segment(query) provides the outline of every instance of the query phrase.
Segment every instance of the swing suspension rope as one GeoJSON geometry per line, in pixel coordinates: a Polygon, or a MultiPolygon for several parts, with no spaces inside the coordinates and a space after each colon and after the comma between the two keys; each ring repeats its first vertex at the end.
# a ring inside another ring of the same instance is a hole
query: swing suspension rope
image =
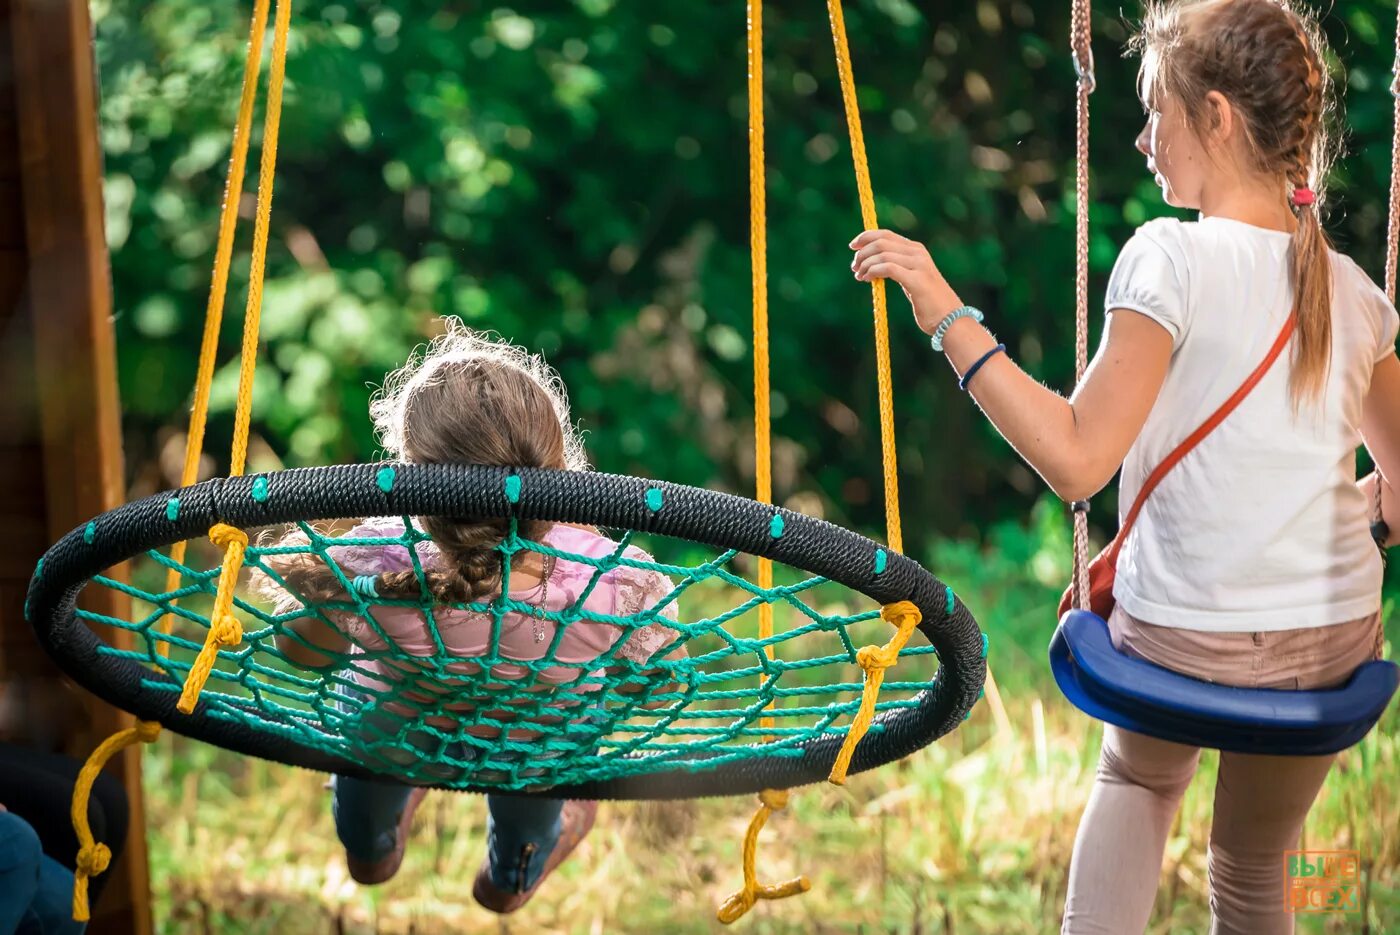
{"type": "MultiPolygon", "coordinates": [[[[182,475],[185,487],[195,482],[203,443],[218,334],[221,323],[259,75],[269,0],[255,0],[249,33],[248,52],[219,227],[219,234],[182,475]]],[[[255,367],[292,0],[277,0],[251,262],[231,455],[230,475],[241,475],[245,466],[250,428],[253,377],[255,367]]],[[[112,859],[109,847],[95,841],[87,817],[92,785],[110,758],[131,745],[154,742],[160,734],[160,723],[139,720],[134,727],[117,732],[94,751],[80,772],[73,796],[71,817],[80,844],[75,875],[73,917],[80,922],[89,920],[88,878],[105,870],[112,859]]],[[[232,596],[247,544],[245,532],[219,523],[209,530],[210,538],[224,553],[213,622],[196,664],[189,669],[181,696],[179,709],[188,714],[208,679],[220,646],[236,646],[242,639],[241,627],[231,610],[232,596]]],[[[167,592],[175,591],[186,545],[183,541],[176,544],[167,578],[167,592]]],[[[168,633],[170,619],[161,624],[168,633]]]]}
{"type": "MultiPolygon", "coordinates": [[[[756,498],[762,503],[772,503],[769,393],[769,342],[767,308],[765,137],[763,98],[762,0],[747,0],[750,212],[754,361],[756,498]]],[[[886,669],[894,665],[921,618],[918,609],[907,601],[884,607],[882,617],[897,629],[885,645],[863,647],[857,656],[864,673],[861,703],[827,779],[834,784],[844,784],[853,752],[870,727],[886,669]]],[[[886,290],[883,278],[871,282],[882,449],[887,543],[895,552],[903,552],[900,516],[886,290]]],[[[758,836],[773,812],[786,808],[788,791],[768,788],[759,794],[760,803],[746,831],[742,850],[743,888],[724,901],[716,916],[726,925],[739,919],[760,900],[776,900],[808,891],[811,884],[805,875],[777,884],[759,883],[755,866],[758,836]]],[[[878,224],[841,1],[829,0],[827,5],[864,229],[874,229],[878,224]]],[[[760,638],[772,638],[772,606],[760,607],[760,638]]],[[[760,558],[759,585],[771,586],[771,563],[760,558]]]]}
{"type": "MultiPolygon", "coordinates": [[[[1397,253],[1400,249],[1400,8],[1397,8],[1397,20],[1392,77],[1389,88],[1393,103],[1392,107],[1393,125],[1391,154],[1392,161],[1388,207],[1387,237],[1384,270],[1384,287],[1386,295],[1391,304],[1395,304],[1397,284],[1397,253]]],[[[1377,480],[1372,509],[1372,517],[1375,528],[1382,531],[1386,528],[1382,505],[1382,499],[1385,480],[1377,463],[1374,468],[1377,480]]],[[[1383,564],[1387,558],[1387,550],[1382,546],[1381,551],[1383,564]]],[[[1384,539],[1384,531],[1380,535],[1384,539]]]]}
{"type": "MultiPolygon", "coordinates": [[[[1076,174],[1075,179],[1076,245],[1075,268],[1076,347],[1075,384],[1082,382],[1087,367],[1088,347],[1089,227],[1089,135],[1090,97],[1096,86],[1092,45],[1091,0],[1072,0],[1070,38],[1076,80],[1076,174]]],[[[1088,553],[1088,501],[1081,501],[1073,505],[1073,579],[1075,608],[1089,608],[1088,553]]]]}

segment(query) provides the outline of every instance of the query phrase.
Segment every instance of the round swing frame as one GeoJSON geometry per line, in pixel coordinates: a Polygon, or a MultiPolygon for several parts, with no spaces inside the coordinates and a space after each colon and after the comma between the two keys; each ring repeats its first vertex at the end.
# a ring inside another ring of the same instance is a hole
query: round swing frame
{"type": "MultiPolygon", "coordinates": [[[[854,532],[814,518],[738,496],[683,485],[598,473],[456,465],[363,464],[308,468],[211,480],[123,505],[68,533],[46,553],[31,586],[26,610],[40,642],[70,677],[108,702],[179,733],[244,754],[329,773],[368,778],[380,775],[358,762],[256,728],[243,721],[217,717],[204,697],[189,715],[178,712],[179,682],[132,659],[102,651],[108,645],[79,617],[76,604],[92,577],[134,556],[200,536],[217,522],[245,528],[308,520],[437,515],[470,519],[500,517],[626,528],[768,558],[846,586],[882,605],[911,601],[923,615],[918,627],[940,658],[939,672],[907,707],[881,713],[854,751],[850,772],[870,770],[913,753],[957,728],[977,701],[986,675],[984,639],[972,614],[941,581],[915,561],[854,532]]],[[[775,755],[760,753],[705,769],[702,761],[687,766],[515,794],[584,799],[675,799],[742,794],[825,781],[845,737],[845,732],[819,734],[775,755]]],[[[453,784],[455,790],[500,793],[496,786],[453,784]]]]}

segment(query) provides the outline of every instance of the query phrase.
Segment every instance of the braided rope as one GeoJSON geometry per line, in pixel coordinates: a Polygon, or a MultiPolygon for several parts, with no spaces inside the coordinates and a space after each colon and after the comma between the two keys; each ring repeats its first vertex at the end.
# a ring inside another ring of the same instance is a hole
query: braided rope
{"type": "MultiPolygon", "coordinates": [[[[885,280],[878,278],[871,281],[873,304],[883,471],[884,475],[887,542],[894,551],[903,553],[897,469],[898,464],[894,424],[892,379],[889,349],[889,336],[885,280]]],[[[842,96],[849,134],[863,226],[868,230],[878,228],[878,221],[841,1],[827,0],[842,96]]]]}
{"type": "Polygon", "coordinates": [[[806,892],[811,888],[810,881],[804,876],[778,884],[758,884],[754,867],[758,837],[772,812],[786,808],[789,794],[786,790],[764,790],[759,796],[761,805],[751,820],[746,832],[743,845],[744,885],[740,891],[729,896],[717,912],[717,919],[725,924],[731,924],[739,919],[760,900],[776,900],[806,892]]]}
{"type": "Polygon", "coordinates": [[[95,840],[88,821],[88,804],[93,784],[109,760],[119,752],[135,744],[152,742],[160,735],[161,725],[155,722],[138,720],[134,726],[117,732],[105,740],[89,757],[80,770],[71,802],[70,818],[80,845],[75,864],[72,916],[77,921],[85,922],[89,920],[88,882],[91,877],[104,872],[110,864],[111,852],[107,846],[95,840]]]}
{"type": "Polygon", "coordinates": [[[1395,59],[1392,68],[1392,80],[1389,88],[1393,99],[1392,165],[1390,182],[1384,286],[1387,297],[1393,304],[1396,297],[1397,250],[1400,250],[1400,15],[1397,15],[1395,59]]]}
{"type": "Polygon", "coordinates": [[[859,738],[865,735],[873,720],[875,703],[887,669],[895,665],[901,652],[921,620],[921,614],[916,605],[906,601],[882,608],[882,619],[896,627],[896,632],[883,647],[867,646],[858,651],[857,660],[864,673],[863,692],[861,706],[847,733],[846,741],[839,752],[828,779],[834,784],[844,784],[851,759],[859,738]]]}
{"type": "MultiPolygon", "coordinates": [[[[899,503],[897,446],[895,438],[886,287],[884,278],[876,278],[871,281],[873,305],[885,497],[887,540],[892,550],[903,552],[899,503]]],[[[859,198],[863,227],[868,230],[878,228],[878,222],[841,0],[828,0],[827,4],[859,198]]],[[[884,665],[873,669],[865,668],[865,687],[860,708],[848,732],[828,778],[834,784],[844,784],[846,765],[867,731],[878,696],[884,665]]],[[[902,604],[886,609],[887,622],[903,621],[902,604]]],[[[868,646],[862,650],[870,658],[884,650],[880,647],[868,646]]],[[[903,644],[897,635],[891,643],[903,644]]]]}
{"type": "MultiPolygon", "coordinates": [[[[1081,382],[1087,368],[1088,348],[1089,226],[1089,100],[1096,84],[1092,49],[1090,0],[1072,0],[1071,44],[1076,74],[1076,174],[1075,178],[1076,250],[1075,264],[1076,340],[1075,383],[1081,382]]],[[[1073,514],[1074,576],[1075,605],[1081,609],[1089,607],[1088,556],[1088,519],[1086,510],[1076,509],[1073,514]]]]}
{"type": "MultiPolygon", "coordinates": [[[[202,449],[219,327],[222,316],[246,159],[269,0],[255,0],[238,117],[236,121],[203,336],[182,476],[186,485],[194,482],[202,449]]],[[[251,418],[251,406],[266,255],[292,0],[277,0],[255,226],[230,472],[235,477],[244,471],[251,418]]],[[[248,541],[244,532],[221,524],[210,529],[210,538],[225,550],[213,617],[203,646],[183,685],[178,710],[191,713],[217,661],[220,647],[236,646],[242,639],[242,628],[232,611],[236,584],[248,541]]],[[[86,818],[92,783],[109,758],[132,744],[153,742],[160,733],[159,725],[141,720],[136,727],[119,731],[97,748],[82,769],[72,797],[72,819],[80,844],[74,885],[73,918],[85,922],[90,914],[87,897],[87,878],[107,870],[111,850],[94,841],[86,818]]],[[[167,591],[174,591],[185,552],[184,541],[174,546],[167,572],[167,591]]],[[[172,602],[161,609],[161,627],[167,634],[176,606],[172,602]]]]}
{"type": "MultiPolygon", "coordinates": [[[[747,0],[747,87],[749,114],[750,238],[753,312],[756,500],[766,504],[772,504],[770,377],[770,357],[767,296],[765,130],[763,91],[763,59],[762,0],[747,0]]],[[[786,808],[789,794],[784,790],[766,789],[759,794],[760,805],[750,821],[742,849],[743,888],[727,898],[717,912],[718,920],[728,925],[739,919],[760,899],[778,899],[810,890],[810,881],[804,876],[776,885],[757,883],[757,838],[772,812],[786,808]]],[[[764,602],[759,607],[759,636],[766,659],[774,660],[772,603],[764,602]]],[[[760,589],[771,589],[773,582],[773,567],[770,559],[759,557],[758,582],[760,589]]],[[[767,732],[775,726],[770,704],[765,704],[759,725],[767,732]]]]}
{"type": "MultiPolygon", "coordinates": [[[[200,352],[181,477],[181,487],[189,487],[198,480],[198,466],[202,454],[208,407],[238,216],[238,202],[242,192],[269,5],[269,0],[255,0],[238,113],[219,220],[217,244],[200,352]]],[[[182,540],[171,547],[171,559],[178,565],[184,562],[187,544],[182,540]]],[[[166,591],[174,591],[179,584],[174,567],[167,571],[166,591]]],[[[174,618],[167,614],[161,623],[168,634],[174,618]]],[[[165,652],[167,644],[161,643],[160,650],[165,652]]]]}
{"type": "MultiPolygon", "coordinates": [[[[1389,88],[1393,101],[1393,125],[1391,155],[1391,168],[1384,278],[1384,287],[1387,298],[1393,305],[1396,297],[1397,279],[1397,253],[1400,249],[1400,8],[1398,8],[1395,44],[1395,55],[1392,66],[1392,78],[1389,88]]],[[[1374,528],[1384,528],[1383,493],[1385,482],[1377,463],[1375,470],[1377,479],[1371,519],[1374,528]]],[[[1383,565],[1388,557],[1388,551],[1384,547],[1380,549],[1383,565]]]]}

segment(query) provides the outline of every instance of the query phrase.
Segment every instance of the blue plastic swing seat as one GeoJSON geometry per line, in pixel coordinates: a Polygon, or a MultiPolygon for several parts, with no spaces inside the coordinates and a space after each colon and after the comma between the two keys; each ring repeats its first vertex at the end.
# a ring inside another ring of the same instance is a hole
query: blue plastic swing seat
{"type": "Polygon", "coordinates": [[[1064,615],[1050,645],[1051,668],[1062,693],[1085,714],[1120,727],[1165,740],[1231,752],[1282,755],[1320,755],[1338,752],[1360,741],[1378,721],[1400,683],[1400,667],[1386,660],[1364,663],[1342,687],[1311,691],[1236,688],[1202,681],[1123,654],[1113,648],[1106,621],[1091,612],[1073,609],[1064,615]]]}

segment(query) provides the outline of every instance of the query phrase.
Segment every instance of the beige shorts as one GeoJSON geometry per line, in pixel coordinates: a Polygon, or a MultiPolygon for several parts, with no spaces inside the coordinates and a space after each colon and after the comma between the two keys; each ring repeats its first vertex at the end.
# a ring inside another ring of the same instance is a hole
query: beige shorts
{"type": "Polygon", "coordinates": [[[1116,606],[1108,621],[1113,646],[1121,652],[1200,679],[1237,687],[1305,690],[1334,687],[1344,683],[1361,664],[1382,657],[1383,633],[1379,612],[1348,622],[1324,627],[1258,632],[1211,632],[1155,625],[1136,620],[1116,606]]]}

